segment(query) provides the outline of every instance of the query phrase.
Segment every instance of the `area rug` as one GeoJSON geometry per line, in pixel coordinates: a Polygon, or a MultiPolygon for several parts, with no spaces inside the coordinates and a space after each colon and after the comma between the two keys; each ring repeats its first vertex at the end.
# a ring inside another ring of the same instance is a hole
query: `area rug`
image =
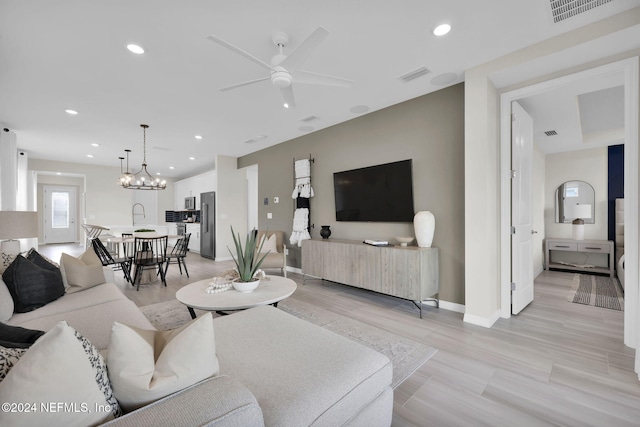
{"type": "MultiPolygon", "coordinates": [[[[279,303],[278,308],[300,318],[332,331],[384,354],[391,360],[393,368],[392,388],[396,388],[400,384],[436,353],[437,349],[397,335],[353,319],[319,308],[307,303],[289,298],[279,303]]],[[[167,330],[176,328],[192,320],[186,307],[176,300],[170,301],[141,307],[142,311],[154,326],[159,330],[167,330]]],[[[196,316],[205,313],[204,311],[196,310],[196,316]]],[[[218,315],[213,312],[214,318],[218,315]]]]}
{"type": "Polygon", "coordinates": [[[617,279],[609,277],[581,274],[575,274],[573,281],[572,290],[569,295],[568,300],[575,303],[616,310],[623,311],[624,305],[624,297],[622,289],[617,279]]]}

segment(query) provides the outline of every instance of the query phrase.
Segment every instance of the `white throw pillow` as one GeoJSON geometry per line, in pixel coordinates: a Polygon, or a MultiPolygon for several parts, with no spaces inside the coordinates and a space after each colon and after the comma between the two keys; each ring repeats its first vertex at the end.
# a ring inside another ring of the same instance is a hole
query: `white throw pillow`
{"type": "Polygon", "coordinates": [[[113,323],[107,354],[107,364],[111,382],[116,398],[125,411],[131,411],[192,385],[205,379],[219,374],[219,364],[216,356],[213,326],[213,319],[210,312],[179,328],[169,331],[146,330],[122,324],[117,322],[113,323]]]}
{"type": "Polygon", "coordinates": [[[0,275],[0,322],[5,322],[9,320],[13,316],[14,310],[14,302],[9,290],[0,275]]]}
{"type": "Polygon", "coordinates": [[[61,321],[36,341],[20,358],[0,384],[0,402],[19,405],[16,411],[0,412],[0,425],[23,426],[45,425],[50,426],[84,426],[100,424],[121,413],[109,385],[105,364],[99,351],[65,322],[61,321]],[[28,406],[29,412],[24,409],[28,406]]]}
{"type": "MultiPolygon", "coordinates": [[[[277,247],[277,242],[276,235],[272,234],[269,238],[265,240],[266,236],[267,235],[262,236],[261,242],[264,241],[264,243],[261,249],[260,253],[264,254],[268,252],[272,253],[276,253],[278,252],[277,247]]],[[[259,242],[258,247],[259,248],[260,247],[260,243],[259,242]]]]}
{"type": "Polygon", "coordinates": [[[83,260],[84,256],[80,258],[76,258],[66,253],[62,253],[60,261],[60,268],[64,284],[66,289],[66,293],[74,293],[106,282],[102,264],[94,265],[88,264],[83,260]]]}

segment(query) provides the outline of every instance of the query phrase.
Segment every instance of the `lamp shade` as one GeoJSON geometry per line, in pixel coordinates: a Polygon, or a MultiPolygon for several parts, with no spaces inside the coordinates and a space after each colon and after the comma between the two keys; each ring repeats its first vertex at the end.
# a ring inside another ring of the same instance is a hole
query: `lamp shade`
{"type": "Polygon", "coordinates": [[[591,213],[592,209],[590,204],[580,204],[572,206],[571,215],[573,218],[580,219],[587,219],[591,218],[591,213]]]}
{"type": "Polygon", "coordinates": [[[0,211],[0,239],[10,239],[33,238],[38,236],[38,213],[35,211],[0,211]]]}

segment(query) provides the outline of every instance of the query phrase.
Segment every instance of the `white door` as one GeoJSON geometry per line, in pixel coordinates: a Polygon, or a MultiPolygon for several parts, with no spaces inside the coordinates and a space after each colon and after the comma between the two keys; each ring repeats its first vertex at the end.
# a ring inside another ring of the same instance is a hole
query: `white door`
{"type": "Polygon", "coordinates": [[[56,186],[44,186],[44,244],[76,242],[77,231],[76,220],[76,214],[77,210],[76,201],[76,187],[56,186]]]}
{"type": "Polygon", "coordinates": [[[533,240],[532,236],[535,232],[532,228],[532,191],[533,121],[531,117],[515,100],[512,104],[512,157],[511,162],[513,174],[511,191],[512,197],[511,223],[512,227],[511,252],[511,273],[512,289],[511,302],[512,314],[517,314],[529,304],[534,299],[533,240]]]}

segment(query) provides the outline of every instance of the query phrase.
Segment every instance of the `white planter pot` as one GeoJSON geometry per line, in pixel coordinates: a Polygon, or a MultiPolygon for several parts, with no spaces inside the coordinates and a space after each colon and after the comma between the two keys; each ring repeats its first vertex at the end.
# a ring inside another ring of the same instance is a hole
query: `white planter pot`
{"type": "Polygon", "coordinates": [[[249,293],[254,291],[258,286],[260,282],[260,280],[256,280],[249,282],[240,282],[236,280],[233,283],[233,285],[234,289],[242,293],[249,293]]]}
{"type": "Polygon", "coordinates": [[[431,247],[433,240],[435,229],[435,216],[429,211],[418,211],[414,217],[414,228],[417,245],[420,247],[431,247]]]}

